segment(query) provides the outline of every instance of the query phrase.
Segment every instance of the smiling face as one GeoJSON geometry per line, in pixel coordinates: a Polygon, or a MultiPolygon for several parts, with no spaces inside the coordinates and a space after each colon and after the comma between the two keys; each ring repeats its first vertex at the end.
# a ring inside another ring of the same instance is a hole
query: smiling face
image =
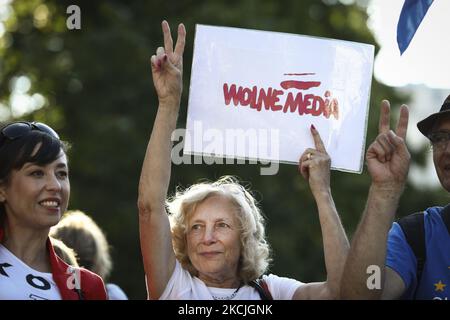
{"type": "Polygon", "coordinates": [[[25,163],[23,167],[17,170],[12,170],[7,183],[0,188],[1,199],[4,203],[5,210],[10,223],[33,229],[42,229],[49,228],[58,223],[62,215],[66,211],[70,192],[70,185],[68,175],[68,168],[66,155],[61,151],[60,157],[46,165],[39,165],[29,162],[25,163]]]}
{"type": "Polygon", "coordinates": [[[228,282],[234,285],[238,280],[238,267],[241,249],[240,240],[240,225],[236,215],[237,208],[226,197],[216,195],[208,198],[199,204],[189,218],[187,228],[187,246],[188,254],[192,264],[199,273],[198,277],[207,283],[214,283],[213,286],[218,286],[222,282],[228,282]]]}
{"type": "MultiPolygon", "coordinates": [[[[436,171],[442,186],[448,191],[450,192],[450,146],[449,148],[450,143],[444,143],[439,147],[433,147],[433,159],[436,171]]],[[[450,132],[450,117],[447,116],[437,121],[433,128],[432,132],[450,132]]]]}

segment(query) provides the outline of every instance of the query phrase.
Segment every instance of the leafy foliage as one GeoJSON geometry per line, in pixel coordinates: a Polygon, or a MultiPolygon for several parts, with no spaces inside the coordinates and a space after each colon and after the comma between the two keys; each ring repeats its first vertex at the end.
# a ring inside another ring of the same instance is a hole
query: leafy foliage
{"type": "MultiPolygon", "coordinates": [[[[44,107],[20,118],[43,121],[54,127],[64,139],[72,143],[70,162],[72,191],[70,208],[83,210],[92,215],[105,231],[113,249],[114,268],[111,281],[120,285],[132,299],[142,299],[146,297],[138,230],[137,192],[140,169],[156,112],[157,100],[152,84],[149,58],[162,43],[160,24],[166,18],[173,26],[184,21],[188,32],[184,60],[184,89],[179,127],[185,127],[186,112],[195,27],[195,23],[268,30],[371,43],[376,43],[366,26],[367,16],[363,8],[353,5],[327,5],[325,1],[309,0],[298,1],[244,0],[185,0],[121,1],[117,0],[77,1],[81,11],[81,30],[68,30],[65,23],[68,16],[65,9],[75,2],[66,0],[33,0],[11,2],[13,10],[5,24],[6,32],[0,39],[0,114],[9,114],[13,80],[24,74],[32,81],[29,94],[40,93],[46,98],[44,107]]],[[[267,217],[267,232],[274,254],[273,273],[298,279],[305,282],[325,280],[325,272],[321,235],[316,206],[307,184],[298,173],[296,166],[282,165],[277,176],[260,176],[257,165],[180,165],[173,168],[170,190],[174,191],[177,185],[187,186],[201,178],[215,179],[226,174],[233,174],[250,183],[267,217]]],[[[352,234],[363,210],[370,181],[366,171],[360,175],[332,172],[332,187],[337,207],[348,233],[352,234]]],[[[388,97],[394,107],[403,102],[392,90],[374,81],[372,85],[367,144],[376,137],[380,101],[388,97]]],[[[443,201],[445,197],[444,193],[418,191],[412,185],[408,185],[400,207],[400,213],[404,215],[443,201]]]]}

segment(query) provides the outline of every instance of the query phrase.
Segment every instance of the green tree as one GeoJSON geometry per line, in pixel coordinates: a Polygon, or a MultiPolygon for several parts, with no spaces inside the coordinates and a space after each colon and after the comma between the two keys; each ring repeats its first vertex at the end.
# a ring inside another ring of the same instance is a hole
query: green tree
{"type": "MultiPolygon", "coordinates": [[[[149,58],[162,43],[160,24],[166,18],[173,26],[180,22],[186,23],[188,35],[185,53],[184,91],[179,126],[185,125],[195,23],[266,30],[348,40],[376,44],[366,25],[367,16],[364,9],[356,5],[326,4],[331,1],[304,0],[300,1],[244,0],[191,1],[185,0],[122,1],[118,0],[78,1],[81,12],[81,30],[68,30],[66,26],[66,8],[75,2],[66,0],[29,0],[10,3],[11,13],[4,23],[6,32],[0,38],[0,116],[4,121],[17,118],[43,121],[53,126],[64,139],[71,142],[70,162],[72,191],[70,208],[83,210],[92,215],[105,231],[112,246],[115,266],[111,280],[121,286],[132,299],[146,298],[143,268],[139,246],[137,210],[137,188],[140,170],[147,142],[156,112],[157,102],[151,79],[149,58]],[[38,96],[34,96],[35,111],[23,114],[17,110],[11,98],[15,93],[13,85],[19,76],[25,76],[32,84],[26,95],[41,94],[45,99],[42,107],[38,96]]],[[[257,165],[180,165],[173,168],[170,191],[179,185],[187,186],[201,178],[215,179],[226,174],[233,174],[248,182],[258,198],[267,218],[268,237],[273,249],[274,261],[271,272],[296,278],[305,282],[323,280],[325,276],[321,235],[315,204],[307,184],[299,175],[295,166],[282,164],[277,176],[260,176],[257,165]]],[[[332,172],[332,188],[337,206],[349,235],[354,231],[364,206],[370,180],[365,169],[362,175],[332,172]]],[[[406,100],[373,78],[367,139],[369,144],[376,136],[380,100],[388,97],[395,107],[406,100]]],[[[400,207],[403,215],[444,200],[445,195],[434,191],[422,192],[408,185],[400,207]]],[[[418,154],[412,157],[423,162],[423,157],[418,154]]]]}

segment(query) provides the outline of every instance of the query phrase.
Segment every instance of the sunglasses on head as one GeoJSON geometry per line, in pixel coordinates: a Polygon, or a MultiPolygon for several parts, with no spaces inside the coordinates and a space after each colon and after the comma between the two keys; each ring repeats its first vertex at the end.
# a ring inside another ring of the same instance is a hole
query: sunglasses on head
{"type": "Polygon", "coordinates": [[[59,136],[52,128],[47,125],[43,123],[37,122],[15,122],[6,126],[1,130],[0,145],[3,143],[4,137],[10,140],[14,140],[22,137],[26,135],[30,132],[34,130],[40,131],[45,133],[59,140],[59,136]]]}

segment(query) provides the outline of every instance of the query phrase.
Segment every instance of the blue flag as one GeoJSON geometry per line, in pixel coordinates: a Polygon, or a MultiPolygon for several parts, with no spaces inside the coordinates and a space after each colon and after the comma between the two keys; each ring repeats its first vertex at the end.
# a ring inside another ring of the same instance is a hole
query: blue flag
{"type": "Polygon", "coordinates": [[[403,7],[401,11],[399,21],[397,27],[397,40],[401,55],[407,49],[414,35],[427,12],[433,1],[434,0],[405,0],[403,7]]]}

